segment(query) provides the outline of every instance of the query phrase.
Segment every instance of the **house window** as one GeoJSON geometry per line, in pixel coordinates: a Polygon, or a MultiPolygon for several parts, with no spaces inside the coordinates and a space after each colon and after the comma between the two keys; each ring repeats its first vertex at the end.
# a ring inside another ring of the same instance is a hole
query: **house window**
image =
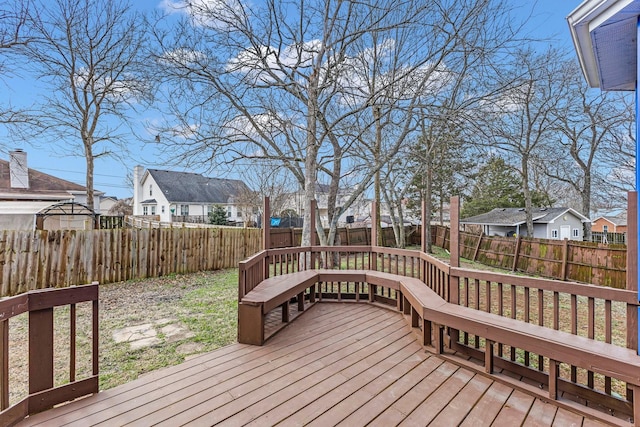
{"type": "Polygon", "coordinates": [[[151,207],[151,215],[155,215],[156,213],[156,207],[157,206],[153,205],[151,207]]]}
{"type": "Polygon", "coordinates": [[[606,233],[608,232],[608,225],[603,225],[603,232],[606,233]]]}
{"type": "Polygon", "coordinates": [[[227,217],[230,218],[232,214],[231,211],[228,211],[227,213],[227,217]]]}
{"type": "Polygon", "coordinates": [[[188,216],[189,214],[189,205],[180,205],[180,215],[184,216],[188,216]]]}
{"type": "Polygon", "coordinates": [[[149,189],[149,196],[152,196],[153,194],[153,186],[154,185],[150,184],[149,189]]]}
{"type": "Polygon", "coordinates": [[[552,231],[551,229],[551,238],[556,239],[558,238],[558,231],[557,229],[553,229],[552,231]]]}
{"type": "Polygon", "coordinates": [[[241,219],[242,217],[242,213],[239,211],[238,210],[236,217],[237,215],[237,218],[241,219]]]}
{"type": "Polygon", "coordinates": [[[161,207],[161,213],[163,213],[164,215],[165,211],[165,207],[163,204],[161,207]]]}
{"type": "Polygon", "coordinates": [[[578,228],[574,228],[573,231],[573,237],[575,238],[579,238],[579,230],[578,228]]]}
{"type": "Polygon", "coordinates": [[[143,215],[148,215],[148,206],[143,206],[143,215]]]}

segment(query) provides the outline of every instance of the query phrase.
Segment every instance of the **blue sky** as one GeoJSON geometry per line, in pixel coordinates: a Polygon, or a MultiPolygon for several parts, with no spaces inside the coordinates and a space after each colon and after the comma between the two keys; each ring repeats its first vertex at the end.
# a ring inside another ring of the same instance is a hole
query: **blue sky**
{"type": "MultiPolygon", "coordinates": [[[[0,125],[0,158],[8,160],[8,152],[16,148],[27,150],[29,167],[82,185],[85,183],[85,160],[80,157],[61,156],[52,146],[42,142],[38,145],[30,144],[26,141],[18,141],[9,139],[4,129],[0,125]]],[[[143,142],[133,135],[128,145],[132,148],[130,156],[122,162],[109,159],[97,159],[95,163],[94,185],[96,189],[119,198],[131,197],[132,191],[125,178],[137,163],[147,167],[179,170],[170,166],[164,166],[155,157],[149,146],[143,148],[143,142]]],[[[534,7],[533,1],[519,0],[510,0],[515,5],[521,6],[522,15],[526,15],[533,10],[533,16],[528,25],[531,35],[540,38],[552,38],[548,43],[555,46],[562,46],[572,50],[572,45],[565,17],[582,2],[577,0],[538,0],[534,7]]],[[[17,78],[0,80],[0,105],[6,104],[9,100],[14,104],[28,105],[38,94],[41,89],[36,82],[17,78]]],[[[160,0],[136,0],[136,6],[141,7],[146,4],[150,10],[159,6],[160,0]]],[[[140,125],[157,119],[150,113],[142,113],[139,118],[140,125]]],[[[222,177],[235,178],[234,176],[216,175],[216,170],[208,174],[222,177]]],[[[153,139],[153,135],[148,135],[149,142],[153,139]]]]}

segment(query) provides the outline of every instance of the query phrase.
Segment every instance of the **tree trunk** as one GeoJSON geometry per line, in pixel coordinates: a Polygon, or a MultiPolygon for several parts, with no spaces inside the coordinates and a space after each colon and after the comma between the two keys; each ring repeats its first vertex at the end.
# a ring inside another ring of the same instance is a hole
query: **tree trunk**
{"type": "Polygon", "coordinates": [[[425,159],[425,176],[424,201],[425,205],[423,221],[423,225],[427,231],[425,235],[426,239],[425,246],[426,253],[432,253],[432,245],[430,227],[432,212],[432,205],[431,201],[432,191],[432,163],[430,154],[428,154],[425,159]]]}
{"type": "Polygon", "coordinates": [[[528,156],[523,155],[522,160],[522,184],[523,192],[525,203],[525,209],[527,232],[528,237],[534,237],[534,231],[532,210],[532,206],[531,193],[529,187],[528,164],[528,156]]]}
{"type": "MultiPolygon", "coordinates": [[[[93,179],[94,175],[94,159],[92,149],[92,137],[84,137],[83,140],[85,148],[86,172],[86,181],[87,199],[86,204],[89,209],[94,210],[94,183],[93,179]]],[[[92,229],[94,228],[94,223],[93,218],[90,222],[89,228],[92,229]]]]}
{"type": "MultiPolygon", "coordinates": [[[[584,181],[584,185],[582,193],[582,214],[589,218],[590,218],[591,192],[591,175],[589,171],[585,171],[584,181]]],[[[592,239],[592,235],[591,224],[592,223],[588,222],[583,223],[584,233],[584,240],[590,242],[592,239]]]]}

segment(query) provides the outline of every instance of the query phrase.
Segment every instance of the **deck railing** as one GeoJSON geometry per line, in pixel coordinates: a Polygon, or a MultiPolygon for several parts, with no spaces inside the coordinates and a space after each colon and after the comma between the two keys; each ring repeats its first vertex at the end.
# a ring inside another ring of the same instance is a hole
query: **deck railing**
{"type": "MultiPolygon", "coordinates": [[[[475,309],[627,348],[636,348],[637,322],[634,316],[639,305],[635,291],[616,289],[592,285],[453,267],[442,261],[419,251],[363,246],[338,246],[334,247],[309,247],[265,250],[240,264],[240,298],[264,279],[300,270],[322,268],[345,269],[363,269],[388,272],[404,276],[417,277],[447,301],[475,309]]],[[[604,404],[614,412],[632,414],[632,396],[624,382],[563,363],[558,389],[576,398],[604,404]]],[[[502,343],[495,346],[496,366],[542,384],[548,383],[548,359],[502,343]]],[[[465,333],[452,331],[451,340],[453,349],[483,360],[485,347],[483,340],[465,333]]],[[[339,284],[340,290],[337,294],[333,285],[321,284],[317,289],[319,299],[359,299],[354,295],[363,291],[361,287],[339,284]]],[[[395,308],[395,294],[381,295],[379,301],[395,308]]]]}
{"type": "Polygon", "coordinates": [[[0,425],[12,425],[23,419],[28,415],[43,411],[58,404],[90,394],[98,392],[98,282],[92,284],[59,289],[49,289],[33,291],[17,296],[0,300],[0,425]],[[28,394],[15,403],[10,402],[10,384],[19,379],[10,378],[10,368],[9,328],[12,318],[24,313],[28,313],[28,394]],[[67,379],[62,381],[54,375],[54,308],[67,305],[69,314],[68,330],[69,334],[67,343],[69,350],[68,358],[69,362],[67,379]],[[90,361],[78,361],[77,328],[78,311],[76,306],[81,303],[91,304],[90,361]],[[78,367],[80,362],[90,363],[90,374],[79,380],[78,367]],[[54,382],[64,382],[60,385],[54,385],[54,382]]]}

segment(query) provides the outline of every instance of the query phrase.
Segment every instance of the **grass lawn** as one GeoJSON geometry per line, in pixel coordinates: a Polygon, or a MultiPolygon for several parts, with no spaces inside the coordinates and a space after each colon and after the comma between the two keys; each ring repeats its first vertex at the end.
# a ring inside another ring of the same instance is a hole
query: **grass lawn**
{"type": "MultiPolygon", "coordinates": [[[[197,273],[115,283],[100,286],[100,389],[105,390],[131,381],[148,372],[180,363],[192,355],[209,351],[235,342],[237,334],[237,303],[238,269],[229,269],[218,271],[197,273]],[[142,324],[156,324],[158,344],[133,350],[129,342],[115,342],[113,331],[142,324]],[[168,324],[180,325],[189,329],[193,336],[175,340],[163,335],[161,326],[168,324]]],[[[12,404],[23,398],[27,390],[28,318],[26,313],[10,320],[10,399],[12,404]]],[[[55,323],[55,385],[64,384],[69,374],[69,310],[67,306],[54,309],[55,323]]],[[[78,307],[77,379],[85,378],[91,374],[90,339],[90,303],[80,303],[78,307]]]]}

